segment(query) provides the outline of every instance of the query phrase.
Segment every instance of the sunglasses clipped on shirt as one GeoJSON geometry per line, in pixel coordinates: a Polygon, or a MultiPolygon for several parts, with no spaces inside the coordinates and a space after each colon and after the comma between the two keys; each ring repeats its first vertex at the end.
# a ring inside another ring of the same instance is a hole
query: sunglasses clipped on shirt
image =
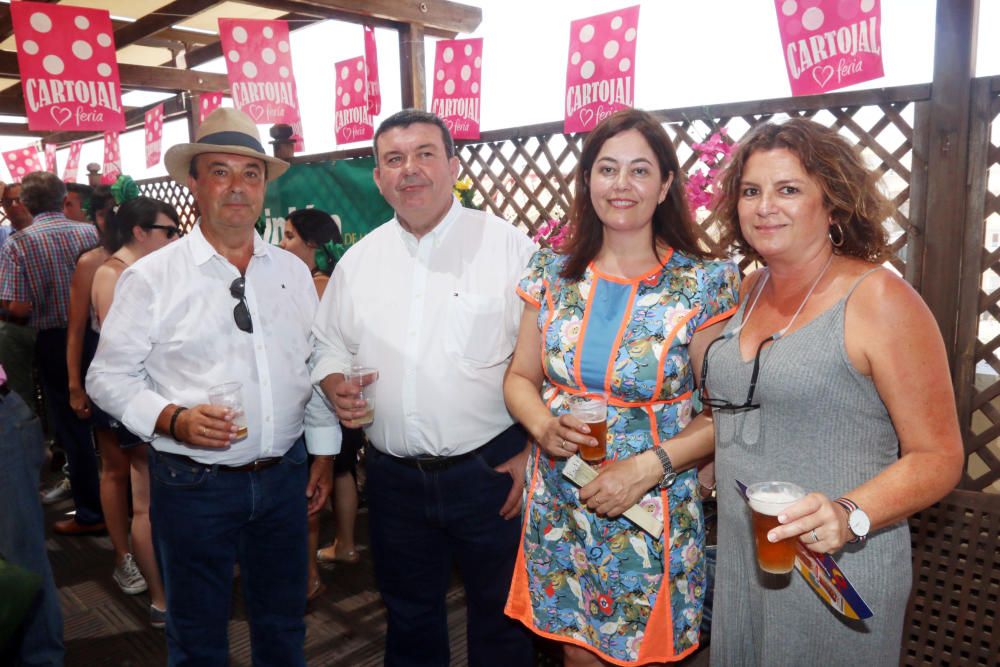
{"type": "Polygon", "coordinates": [[[245,276],[240,276],[233,281],[230,286],[230,293],[232,297],[238,300],[233,312],[235,324],[242,331],[249,333],[253,333],[253,327],[245,295],[245,276]]]}
{"type": "Polygon", "coordinates": [[[182,235],[182,231],[179,227],[167,225],[152,224],[142,227],[145,229],[155,229],[164,230],[168,240],[173,239],[175,236],[182,235]]]}

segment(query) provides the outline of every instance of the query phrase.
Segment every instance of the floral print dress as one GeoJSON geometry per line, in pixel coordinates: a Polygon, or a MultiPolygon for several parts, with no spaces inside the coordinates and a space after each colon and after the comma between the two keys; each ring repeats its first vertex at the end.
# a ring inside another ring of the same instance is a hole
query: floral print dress
{"type": "MultiPolygon", "coordinates": [[[[579,503],[578,489],[562,476],[564,459],[552,458],[536,446],[528,462],[523,537],[505,613],[544,636],[588,648],[614,664],[627,665],[678,660],[697,647],[704,579],[703,545],[704,531],[695,469],[681,473],[669,491],[650,490],[640,503],[666,523],[663,535],[656,540],[626,519],[602,519],[579,503]]],[[[628,458],[659,445],[681,431],[692,418],[694,380],[686,346],[695,332],[733,314],[738,298],[739,273],[733,262],[701,260],[670,250],[661,267],[631,281],[604,275],[591,265],[578,283],[560,277],[566,257],[547,249],[536,251],[517,289],[525,302],[539,309],[538,325],[542,333],[543,399],[556,416],[568,412],[568,398],[579,393],[602,392],[609,396],[607,459],[628,458]]]]}

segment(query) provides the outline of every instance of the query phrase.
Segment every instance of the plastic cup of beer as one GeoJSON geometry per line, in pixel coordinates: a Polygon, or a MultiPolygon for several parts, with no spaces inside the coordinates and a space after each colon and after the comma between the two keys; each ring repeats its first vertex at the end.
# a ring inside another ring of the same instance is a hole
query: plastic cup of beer
{"type": "Polygon", "coordinates": [[[600,394],[589,394],[572,398],[570,402],[570,414],[581,421],[589,427],[591,436],[597,440],[598,445],[594,446],[579,444],[579,455],[586,463],[601,464],[606,459],[607,433],[607,401],[605,396],[600,394]]]}
{"type": "Polygon", "coordinates": [[[247,437],[248,433],[247,421],[243,403],[241,382],[228,382],[210,387],[208,391],[209,404],[228,408],[233,413],[233,422],[238,428],[235,439],[241,440],[247,437]]]}
{"type": "Polygon", "coordinates": [[[791,537],[772,544],[767,537],[769,531],[780,525],[777,517],[788,507],[807,495],[805,490],[793,483],[776,481],[753,484],[747,488],[747,495],[752,513],[752,523],[759,567],[766,572],[774,574],[787,574],[793,569],[797,547],[798,537],[791,537]]]}
{"type": "Polygon", "coordinates": [[[372,424],[374,420],[375,398],[375,389],[374,385],[378,378],[378,370],[372,367],[358,366],[354,366],[344,375],[347,382],[357,387],[359,395],[365,402],[365,416],[344,423],[348,426],[354,428],[368,426],[372,424]]]}

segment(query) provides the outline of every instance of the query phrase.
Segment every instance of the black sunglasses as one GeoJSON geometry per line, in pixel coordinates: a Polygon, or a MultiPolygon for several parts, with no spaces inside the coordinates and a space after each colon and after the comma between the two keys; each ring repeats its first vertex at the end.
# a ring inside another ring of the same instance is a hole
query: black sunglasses
{"type": "Polygon", "coordinates": [[[241,276],[233,281],[230,286],[230,293],[232,297],[238,300],[233,312],[235,323],[240,330],[249,333],[253,333],[253,327],[252,322],[245,297],[245,277],[241,276]]]}
{"type": "Polygon", "coordinates": [[[764,345],[777,339],[778,333],[766,338],[759,344],[755,355],[747,397],[745,403],[737,405],[725,399],[713,398],[708,394],[706,382],[707,380],[708,362],[710,350],[717,342],[730,339],[740,329],[736,329],[711,341],[705,350],[703,360],[700,379],[701,397],[701,402],[717,410],[731,412],[742,412],[755,410],[760,408],[760,404],[752,403],[759,375],[761,355],[764,345]]]}
{"type": "Polygon", "coordinates": [[[182,232],[179,227],[166,225],[153,224],[142,227],[145,229],[159,229],[165,231],[167,239],[169,240],[174,238],[174,236],[182,235],[182,232]]]}

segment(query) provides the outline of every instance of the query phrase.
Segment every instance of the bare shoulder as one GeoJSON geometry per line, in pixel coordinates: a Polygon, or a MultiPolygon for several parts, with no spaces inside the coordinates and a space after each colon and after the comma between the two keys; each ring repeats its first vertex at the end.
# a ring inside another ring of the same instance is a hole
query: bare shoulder
{"type": "Polygon", "coordinates": [[[910,320],[915,317],[930,316],[930,312],[922,298],[911,285],[892,271],[887,269],[872,271],[877,266],[864,262],[857,262],[858,266],[847,273],[853,283],[860,280],[848,300],[847,309],[848,314],[856,314],[868,322],[895,323],[902,319],[910,320]]]}
{"type": "Polygon", "coordinates": [[[93,272],[107,260],[109,256],[108,252],[103,247],[99,246],[81,254],[76,263],[76,269],[82,271],[89,272],[93,272]]]}

